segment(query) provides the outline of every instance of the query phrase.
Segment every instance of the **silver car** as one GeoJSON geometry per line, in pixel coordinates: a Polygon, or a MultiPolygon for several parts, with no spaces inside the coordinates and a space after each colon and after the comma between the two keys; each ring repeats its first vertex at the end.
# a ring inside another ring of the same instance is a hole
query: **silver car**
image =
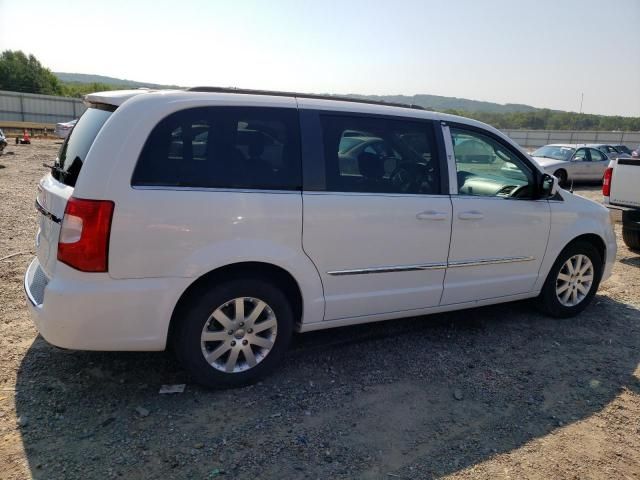
{"type": "Polygon", "coordinates": [[[615,146],[608,144],[588,144],[585,146],[595,148],[599,150],[606,155],[609,159],[622,158],[630,158],[631,156],[630,154],[622,150],[619,146],[615,146]]]}
{"type": "Polygon", "coordinates": [[[55,135],[59,138],[66,139],[69,134],[77,122],[78,119],[66,122],[57,123],[54,132],[55,135]]]}
{"type": "Polygon", "coordinates": [[[557,177],[561,185],[567,185],[573,181],[601,181],[605,171],[609,163],[609,158],[599,150],[591,146],[570,144],[550,144],[542,147],[533,152],[531,155],[538,164],[543,167],[545,171],[557,177]]]}

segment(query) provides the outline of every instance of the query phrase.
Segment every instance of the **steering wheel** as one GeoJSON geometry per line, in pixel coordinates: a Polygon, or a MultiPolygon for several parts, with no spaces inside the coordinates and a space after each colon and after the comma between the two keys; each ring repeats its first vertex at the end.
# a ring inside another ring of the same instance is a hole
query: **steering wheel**
{"type": "Polygon", "coordinates": [[[520,185],[513,189],[508,196],[512,198],[519,198],[523,195],[522,194],[526,192],[526,189],[528,189],[529,185],[520,185]]]}
{"type": "Polygon", "coordinates": [[[429,170],[427,166],[420,164],[407,162],[396,167],[391,173],[389,177],[392,185],[400,192],[405,193],[409,192],[414,193],[420,193],[422,183],[427,182],[431,188],[432,186],[428,179],[429,170]]]}

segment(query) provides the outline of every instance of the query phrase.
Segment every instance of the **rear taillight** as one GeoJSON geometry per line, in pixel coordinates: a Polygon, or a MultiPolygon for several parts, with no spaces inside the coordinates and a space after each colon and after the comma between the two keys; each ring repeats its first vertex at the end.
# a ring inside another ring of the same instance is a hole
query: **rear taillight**
{"type": "Polygon", "coordinates": [[[108,267],[108,252],[111,224],[114,207],[114,202],[102,200],[88,200],[71,197],[67,202],[59,237],[57,258],[62,262],[78,270],[88,272],[106,272],[108,267]]]}
{"type": "Polygon", "coordinates": [[[611,184],[613,169],[614,168],[610,167],[605,170],[605,171],[603,179],[603,185],[602,190],[603,196],[607,196],[606,197],[610,196],[611,184]]]}

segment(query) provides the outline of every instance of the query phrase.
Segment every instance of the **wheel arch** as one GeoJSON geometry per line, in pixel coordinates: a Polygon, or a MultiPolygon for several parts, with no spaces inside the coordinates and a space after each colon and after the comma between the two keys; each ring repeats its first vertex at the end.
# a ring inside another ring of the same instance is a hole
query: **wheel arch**
{"type": "Polygon", "coordinates": [[[183,292],[176,303],[171,316],[167,336],[167,345],[170,345],[177,325],[190,300],[200,292],[222,281],[247,276],[262,278],[271,282],[275,282],[283,291],[291,303],[295,321],[300,323],[303,312],[303,299],[302,292],[298,283],[291,273],[282,267],[267,262],[247,261],[225,265],[214,269],[202,275],[193,281],[183,292]]]}
{"type": "Polygon", "coordinates": [[[569,180],[569,174],[566,168],[559,166],[560,167],[554,169],[553,174],[557,178],[561,181],[563,180],[562,178],[557,176],[556,173],[561,172],[564,174],[564,182],[570,181],[569,180]]]}
{"type": "Polygon", "coordinates": [[[594,233],[587,233],[578,236],[569,241],[563,249],[563,251],[570,246],[576,243],[583,242],[589,243],[595,247],[599,254],[603,263],[603,267],[606,260],[606,244],[604,240],[598,235],[594,233]]]}
{"type": "Polygon", "coordinates": [[[540,291],[559,256],[568,248],[576,243],[585,242],[591,244],[597,251],[601,258],[602,262],[601,266],[604,272],[606,272],[607,262],[607,241],[599,234],[592,231],[578,234],[562,241],[549,246],[542,265],[540,269],[538,279],[534,287],[535,291],[540,291]]]}

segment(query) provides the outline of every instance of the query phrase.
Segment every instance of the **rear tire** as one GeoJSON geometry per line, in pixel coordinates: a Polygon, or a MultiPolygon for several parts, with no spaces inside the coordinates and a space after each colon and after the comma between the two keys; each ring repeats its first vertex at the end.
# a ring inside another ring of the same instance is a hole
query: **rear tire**
{"type": "Polygon", "coordinates": [[[622,232],[623,240],[627,247],[631,250],[640,250],[640,231],[627,229],[623,227],[622,232]]]}
{"type": "Polygon", "coordinates": [[[552,174],[558,178],[558,182],[561,187],[565,187],[567,185],[568,179],[567,172],[564,170],[558,170],[552,174]]]}
{"type": "Polygon", "coordinates": [[[597,249],[588,242],[579,241],[569,245],[561,252],[548,275],[540,295],[537,299],[538,306],[542,311],[555,318],[566,318],[575,316],[584,310],[590,303],[598,288],[602,276],[603,262],[597,249]]]}
{"type": "Polygon", "coordinates": [[[290,303],[282,290],[273,284],[259,278],[239,278],[212,285],[208,288],[198,290],[192,295],[182,313],[173,335],[172,342],[178,360],[199,384],[210,388],[235,387],[251,384],[272,372],[283,357],[292,336],[294,319],[290,303]]]}

